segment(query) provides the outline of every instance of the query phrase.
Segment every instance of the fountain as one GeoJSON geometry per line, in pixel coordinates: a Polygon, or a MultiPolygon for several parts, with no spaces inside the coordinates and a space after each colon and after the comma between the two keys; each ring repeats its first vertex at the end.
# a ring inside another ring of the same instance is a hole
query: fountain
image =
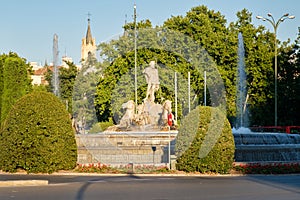
{"type": "Polygon", "coordinates": [[[58,61],[58,38],[57,34],[54,34],[53,41],[53,74],[52,79],[53,91],[54,95],[59,96],[59,78],[58,61]]]}
{"type": "Polygon", "coordinates": [[[236,151],[235,152],[235,161],[238,162],[300,162],[300,135],[295,134],[279,133],[264,133],[252,132],[248,127],[249,122],[247,108],[246,104],[249,96],[247,93],[246,82],[246,78],[244,56],[244,52],[243,37],[241,33],[238,34],[238,67],[237,90],[237,112],[236,127],[232,130],[235,142],[236,151]]]}
{"type": "Polygon", "coordinates": [[[243,37],[241,33],[239,33],[238,36],[238,64],[237,93],[237,98],[236,102],[237,112],[236,124],[236,128],[244,127],[248,127],[249,123],[248,117],[247,106],[247,101],[249,96],[247,93],[246,78],[245,65],[243,37]]]}
{"type": "Polygon", "coordinates": [[[172,150],[174,145],[169,143],[176,138],[177,132],[172,111],[172,102],[167,99],[160,103],[155,102],[155,93],[159,88],[160,84],[157,67],[155,61],[151,61],[147,67],[143,71],[147,85],[146,96],[141,104],[137,105],[133,100],[123,100],[121,106],[121,107],[124,112],[118,124],[109,127],[104,131],[98,134],[81,134],[76,136],[79,154],[78,159],[78,163],[91,163],[100,162],[114,164],[125,164],[132,163],[147,164],[151,161],[156,164],[167,163],[170,161],[170,155],[167,154],[172,152],[166,148],[172,145],[172,150]],[[155,157],[153,149],[155,149],[155,157]]]}
{"type": "Polygon", "coordinates": [[[249,133],[233,133],[236,147],[235,158],[236,162],[300,162],[300,135],[295,134],[275,133],[258,133],[253,132],[249,133]]]}
{"type": "Polygon", "coordinates": [[[147,84],[146,96],[141,104],[137,105],[132,99],[122,104],[122,108],[125,112],[120,121],[117,125],[108,128],[105,132],[120,131],[134,131],[139,132],[150,131],[154,132],[163,131],[167,131],[170,125],[172,130],[176,129],[174,118],[172,111],[172,103],[170,100],[166,100],[161,104],[155,102],[155,92],[158,91],[160,85],[158,72],[155,61],[151,61],[148,66],[143,71],[147,84]]]}

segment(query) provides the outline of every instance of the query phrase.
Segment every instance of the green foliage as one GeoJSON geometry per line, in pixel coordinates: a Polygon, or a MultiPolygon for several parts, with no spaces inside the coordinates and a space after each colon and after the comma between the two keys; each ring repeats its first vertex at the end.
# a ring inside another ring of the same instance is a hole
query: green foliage
{"type": "MultiPolygon", "coordinates": [[[[72,107],[73,103],[72,102],[73,88],[75,80],[77,76],[78,72],[77,66],[72,62],[66,61],[66,63],[68,66],[67,68],[63,67],[59,67],[59,78],[58,76],[59,84],[59,97],[64,104],[65,104],[67,109],[70,114],[72,113],[72,107]]],[[[50,92],[50,93],[54,91],[53,80],[53,74],[54,74],[50,67],[49,68],[47,65],[43,66],[47,68],[47,72],[45,74],[45,79],[49,84],[45,86],[46,91],[50,92]]]]}
{"type": "Polygon", "coordinates": [[[238,21],[235,23],[231,23],[229,27],[232,33],[237,36],[238,32],[242,32],[245,50],[245,65],[247,77],[247,92],[249,96],[248,100],[247,105],[251,114],[251,125],[267,125],[273,123],[273,108],[274,108],[270,102],[273,98],[274,89],[273,85],[274,81],[269,81],[274,79],[274,71],[272,68],[273,63],[272,59],[274,55],[273,48],[274,50],[274,36],[269,32],[264,32],[265,28],[261,27],[256,28],[251,22],[252,14],[245,9],[237,13],[238,21]]]}
{"type": "Polygon", "coordinates": [[[72,92],[72,96],[73,102],[72,106],[73,116],[76,122],[80,126],[79,129],[82,130],[86,130],[91,129],[93,125],[97,123],[97,120],[95,106],[95,97],[97,82],[101,76],[102,70],[101,65],[97,61],[95,57],[89,56],[86,61],[83,62],[81,70],[78,73],[74,82],[72,92]]]}
{"type": "MultiPolygon", "coordinates": [[[[144,68],[148,66],[149,62],[154,59],[157,63],[157,67],[159,72],[160,88],[155,95],[155,102],[160,103],[164,102],[164,100],[168,99],[175,103],[174,82],[174,71],[177,70],[178,100],[178,118],[185,114],[184,111],[188,110],[187,75],[189,70],[194,77],[192,84],[192,94],[202,97],[202,91],[199,87],[199,85],[203,85],[203,78],[197,79],[195,77],[199,78],[199,72],[191,67],[190,63],[184,61],[184,59],[178,55],[157,49],[148,49],[144,48],[137,51],[137,82],[138,104],[141,104],[146,95],[147,84],[143,72],[144,68]]],[[[97,91],[95,101],[96,108],[99,121],[106,121],[113,116],[115,122],[118,123],[122,115],[122,104],[128,101],[134,99],[134,68],[133,63],[134,56],[131,51],[123,56],[116,59],[110,66],[106,67],[103,78],[101,77],[97,86],[97,91]]],[[[192,106],[198,105],[197,100],[192,106]]],[[[173,104],[173,110],[175,110],[173,104]]]]}
{"type": "MultiPolygon", "coordinates": [[[[171,68],[185,76],[186,72],[191,70],[191,86],[195,91],[196,101],[196,105],[202,104],[203,84],[203,74],[192,72],[193,67],[199,67],[207,70],[210,66],[204,58],[202,62],[194,63],[190,61],[196,58],[182,55],[192,55],[195,51],[193,44],[187,40],[180,40],[179,33],[184,34],[193,40],[197,45],[201,45],[213,59],[224,83],[226,92],[227,116],[231,124],[235,124],[236,112],[236,91],[238,51],[238,33],[241,32],[244,39],[246,72],[247,76],[247,86],[249,98],[247,102],[247,107],[250,113],[250,126],[257,125],[271,125],[274,121],[274,35],[263,26],[255,27],[252,22],[252,13],[245,9],[237,12],[237,21],[227,23],[225,17],[219,12],[213,10],[209,10],[206,6],[199,6],[192,8],[183,16],[173,16],[164,22],[163,26],[155,28],[153,32],[149,31],[152,26],[149,20],[139,22],[137,26],[137,41],[138,53],[137,60],[138,66],[143,65],[151,59],[154,59],[163,63],[173,63],[171,68]],[[178,33],[172,35],[170,40],[164,40],[171,35],[165,35],[165,29],[172,30],[178,33]],[[169,57],[162,55],[163,50],[174,52],[175,56],[169,57]],[[155,52],[158,48],[161,52],[155,57],[151,58],[150,52],[155,52]],[[142,50],[143,48],[147,48],[149,52],[142,50]],[[146,28],[148,31],[142,31],[146,28]]],[[[97,87],[97,92],[95,104],[98,116],[100,121],[105,121],[112,116],[112,110],[111,103],[112,92],[122,75],[131,72],[133,68],[134,58],[134,41],[133,22],[124,26],[124,35],[108,43],[101,43],[98,48],[106,66],[109,68],[104,75],[105,78],[101,79],[97,87]],[[102,86],[106,84],[110,86],[102,86]]],[[[279,124],[298,124],[299,109],[297,101],[299,96],[299,59],[292,63],[289,56],[299,57],[299,46],[295,45],[294,52],[290,51],[288,46],[281,45],[278,53],[279,77],[283,79],[278,81],[278,88],[283,98],[278,100],[279,124]],[[290,105],[285,103],[285,98],[289,98],[290,105]],[[293,113],[288,118],[289,113],[293,113]],[[289,112],[285,112],[288,108],[289,112]]],[[[219,93],[208,87],[208,100],[207,105],[211,105],[215,106],[211,100],[211,96],[219,93]]],[[[218,85],[214,82],[217,79],[213,76],[207,79],[215,86],[218,85]]],[[[145,90],[139,87],[139,96],[145,90]]],[[[130,88],[133,83],[129,81],[130,88]]]]}
{"type": "Polygon", "coordinates": [[[0,169],[4,171],[14,172],[20,169],[28,172],[29,173],[36,173],[40,172],[51,173],[58,170],[64,170],[72,169],[76,166],[77,156],[77,149],[74,132],[72,128],[70,117],[64,106],[59,99],[52,94],[47,92],[32,92],[18,100],[7,117],[0,135],[0,169]]]}
{"type": "Polygon", "coordinates": [[[97,133],[105,131],[107,128],[114,125],[113,121],[110,117],[109,121],[101,122],[99,122],[93,125],[93,126],[89,131],[89,133],[97,133]]]}
{"type": "Polygon", "coordinates": [[[1,122],[2,122],[1,118],[2,102],[3,86],[4,86],[3,77],[3,72],[4,64],[6,56],[7,55],[1,55],[0,58],[0,128],[1,126],[1,122]]]}
{"type": "Polygon", "coordinates": [[[7,55],[4,54],[0,56],[0,95],[0,112],[1,110],[0,117],[0,124],[4,121],[8,113],[14,104],[19,98],[28,93],[32,90],[31,80],[30,76],[32,72],[31,67],[24,58],[20,58],[16,53],[11,52],[7,55]]]}
{"type": "Polygon", "coordinates": [[[278,90],[278,125],[299,125],[300,123],[300,75],[299,77],[300,69],[300,47],[299,49],[300,36],[297,41],[293,44],[289,46],[285,46],[279,49],[280,53],[278,57],[278,90]]]}
{"type": "Polygon", "coordinates": [[[235,170],[244,174],[288,174],[292,174],[299,173],[300,171],[300,163],[240,163],[242,164],[238,164],[234,165],[234,170],[235,170]]]}
{"type": "Polygon", "coordinates": [[[193,110],[183,119],[176,141],[175,149],[177,156],[177,163],[176,168],[183,171],[190,172],[213,173],[228,173],[232,168],[234,156],[234,141],[230,125],[225,115],[217,108],[200,106],[193,110]],[[207,154],[202,152],[207,152],[207,154]]]}
{"type": "Polygon", "coordinates": [[[104,131],[109,127],[113,125],[114,125],[113,121],[110,117],[109,121],[105,122],[99,122],[98,124],[101,129],[101,131],[104,131]]]}
{"type": "Polygon", "coordinates": [[[52,80],[53,72],[49,66],[45,65],[46,66],[43,66],[47,68],[47,72],[45,74],[45,80],[49,83],[45,86],[47,91],[51,93],[53,91],[54,87],[52,83],[52,80]]]}
{"type": "MultiPolygon", "coordinates": [[[[218,89],[223,86],[220,77],[216,77],[216,67],[207,53],[201,46],[189,37],[177,31],[172,31],[162,28],[157,28],[153,29],[138,29],[137,70],[137,83],[138,103],[140,104],[145,96],[146,86],[146,81],[142,73],[144,69],[149,63],[152,60],[156,61],[159,73],[160,89],[155,95],[157,104],[167,99],[175,102],[174,79],[174,72],[177,72],[178,94],[178,117],[183,116],[188,109],[187,84],[188,71],[191,75],[191,95],[193,99],[191,107],[193,108],[203,102],[203,88],[204,82],[203,77],[204,75],[203,70],[207,68],[207,81],[211,87],[208,89],[217,97],[215,102],[224,97],[222,92],[215,91],[216,87],[218,89]]],[[[109,44],[99,44],[100,54],[104,60],[106,66],[102,77],[101,77],[97,86],[97,92],[95,102],[99,122],[100,121],[106,121],[112,116],[117,123],[122,114],[121,105],[129,100],[134,100],[134,56],[132,32],[128,31],[124,36],[120,37],[119,40],[112,40],[109,44]]]]}
{"type": "Polygon", "coordinates": [[[60,68],[59,73],[59,86],[60,98],[65,104],[69,113],[72,113],[72,102],[73,88],[76,77],[78,73],[78,70],[76,65],[72,62],[66,62],[68,66],[68,68],[60,68]]]}
{"type": "MultiPolygon", "coordinates": [[[[200,45],[211,57],[216,65],[219,72],[225,84],[227,103],[227,111],[229,116],[234,115],[235,109],[235,82],[237,55],[237,35],[230,33],[226,26],[226,19],[221,13],[213,10],[209,10],[206,6],[197,6],[188,11],[185,16],[178,16],[172,17],[165,21],[163,26],[170,29],[180,32],[187,35],[200,45]]],[[[199,67],[208,70],[204,63],[199,63],[199,67]]],[[[204,86],[203,85],[197,84],[199,88],[204,86]]],[[[212,105],[209,100],[207,105],[212,105]]],[[[200,77],[193,77],[194,81],[196,79],[200,77]]],[[[215,78],[211,81],[215,84],[215,78]]],[[[210,90],[210,94],[214,93],[214,91],[210,90]]],[[[188,54],[194,53],[192,52],[188,54]]]]}
{"type": "Polygon", "coordinates": [[[47,90],[46,85],[33,85],[33,89],[32,87],[33,91],[42,91],[47,92],[47,90]]]}

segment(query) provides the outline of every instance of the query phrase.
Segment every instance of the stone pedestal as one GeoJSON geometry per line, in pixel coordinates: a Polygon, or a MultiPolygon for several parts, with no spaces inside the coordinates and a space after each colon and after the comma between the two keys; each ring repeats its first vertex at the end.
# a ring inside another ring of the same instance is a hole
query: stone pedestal
{"type": "Polygon", "coordinates": [[[98,163],[98,162],[106,164],[126,164],[130,163],[139,164],[152,164],[153,162],[157,164],[160,163],[168,163],[168,151],[169,137],[171,141],[171,152],[174,152],[174,142],[172,142],[177,135],[177,131],[171,131],[169,132],[147,132],[143,133],[133,132],[126,132],[104,133],[100,134],[80,135],[76,135],[76,140],[78,148],[78,160],[77,162],[82,164],[89,163],[98,163]],[[154,155],[154,157],[152,147],[156,146],[156,150],[154,155]]]}

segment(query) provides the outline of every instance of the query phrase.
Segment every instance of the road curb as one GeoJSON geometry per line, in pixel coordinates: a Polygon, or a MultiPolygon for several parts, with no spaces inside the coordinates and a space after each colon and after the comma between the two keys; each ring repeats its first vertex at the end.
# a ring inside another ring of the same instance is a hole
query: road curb
{"type": "Polygon", "coordinates": [[[6,181],[0,181],[0,187],[4,187],[21,186],[39,186],[48,185],[48,180],[10,180],[6,181]]]}

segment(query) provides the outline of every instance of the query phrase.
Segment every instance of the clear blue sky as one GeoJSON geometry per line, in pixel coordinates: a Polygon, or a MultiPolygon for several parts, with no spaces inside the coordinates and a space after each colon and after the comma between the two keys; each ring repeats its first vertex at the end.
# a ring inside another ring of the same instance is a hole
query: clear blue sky
{"type": "Polygon", "coordinates": [[[74,62],[78,64],[80,60],[81,40],[86,35],[88,13],[91,13],[91,26],[92,34],[96,39],[97,44],[104,41],[108,41],[113,37],[121,33],[125,20],[126,14],[128,22],[132,21],[133,9],[134,2],[137,6],[137,20],[150,19],[153,25],[162,25],[164,21],[172,16],[183,15],[193,7],[200,5],[206,5],[209,9],[217,11],[224,15],[228,22],[236,21],[236,13],[244,8],[250,11],[253,15],[252,22],[257,26],[261,24],[265,26],[269,29],[273,30],[270,24],[256,19],[256,15],[266,16],[269,11],[277,19],[286,13],[297,16],[292,20],[287,20],[281,24],[278,30],[278,38],[282,41],[289,38],[293,41],[296,39],[300,22],[300,0],[194,0],[42,0],[2,0],[1,3],[0,21],[1,25],[0,38],[0,53],[7,53],[11,51],[15,52],[29,61],[35,61],[44,64],[46,59],[49,64],[53,59],[52,53],[53,39],[53,35],[57,33],[59,41],[59,57],[66,55],[72,57],[74,62]]]}

